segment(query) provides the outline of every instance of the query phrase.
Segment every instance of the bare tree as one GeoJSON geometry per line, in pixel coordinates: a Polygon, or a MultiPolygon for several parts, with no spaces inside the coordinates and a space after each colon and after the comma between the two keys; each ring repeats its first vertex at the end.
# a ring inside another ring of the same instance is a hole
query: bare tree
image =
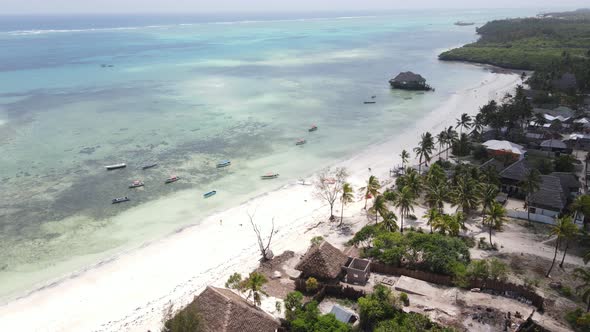
{"type": "Polygon", "coordinates": [[[334,205],[342,191],[345,182],[348,175],[345,168],[336,168],[334,171],[328,168],[319,172],[315,184],[315,196],[327,202],[330,207],[330,221],[335,219],[333,212],[334,205]]]}
{"type": "Polygon", "coordinates": [[[271,244],[272,238],[274,234],[274,217],[272,220],[272,226],[270,234],[267,242],[265,246],[264,240],[261,234],[259,227],[255,224],[254,219],[255,212],[253,213],[248,212],[249,220],[256,235],[260,251],[262,256],[261,261],[267,261],[273,258],[274,255],[270,249],[269,249],[271,244]]]}

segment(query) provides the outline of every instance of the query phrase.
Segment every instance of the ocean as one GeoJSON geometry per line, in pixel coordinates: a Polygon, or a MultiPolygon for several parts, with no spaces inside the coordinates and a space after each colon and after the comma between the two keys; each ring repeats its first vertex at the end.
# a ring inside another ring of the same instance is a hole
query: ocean
{"type": "Polygon", "coordinates": [[[475,26],[453,26],[454,21],[472,21],[479,25],[496,18],[535,15],[531,10],[454,11],[410,11],[367,13],[305,13],[250,15],[152,15],[2,16],[0,20],[0,297],[5,302],[72,273],[200,222],[205,217],[302,178],[389,137],[428,114],[457,91],[480,83],[488,69],[472,65],[438,62],[437,55],[442,50],[476,40],[475,26]],[[423,75],[436,90],[426,93],[391,91],[387,80],[407,69],[423,75]],[[105,171],[105,165],[127,162],[125,170],[105,171]],[[268,172],[280,173],[278,180],[261,181],[259,176],[268,172]],[[233,162],[229,168],[217,169],[216,163],[227,158],[233,162]],[[129,196],[130,202],[112,205],[111,198],[129,196]],[[165,184],[164,179],[176,174],[182,179],[174,184],[165,184]],[[128,189],[133,180],[143,180],[144,188],[128,189]],[[202,193],[217,189],[217,195],[205,200],[202,193]],[[299,138],[308,141],[303,147],[294,145],[299,138]],[[143,165],[157,163],[156,168],[141,170],[143,165]],[[315,133],[307,132],[312,125],[320,127],[315,133]]]}

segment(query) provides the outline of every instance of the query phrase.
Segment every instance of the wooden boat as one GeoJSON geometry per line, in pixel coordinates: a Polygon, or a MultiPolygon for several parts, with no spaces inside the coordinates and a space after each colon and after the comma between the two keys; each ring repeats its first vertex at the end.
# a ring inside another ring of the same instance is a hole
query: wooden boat
{"type": "Polygon", "coordinates": [[[279,174],[277,173],[268,173],[266,174],[261,176],[261,179],[265,180],[268,179],[275,179],[279,177],[279,174]]]}
{"type": "Polygon", "coordinates": [[[129,184],[129,188],[134,188],[143,187],[144,185],[144,183],[143,182],[139,180],[135,180],[130,186],[129,184]]]}
{"type": "Polygon", "coordinates": [[[127,165],[124,163],[120,163],[118,164],[117,164],[105,166],[107,170],[114,170],[119,169],[126,168],[127,165]]]}
{"type": "Polygon", "coordinates": [[[370,97],[372,98],[373,99],[374,99],[378,96],[374,95],[370,97]]]}
{"type": "Polygon", "coordinates": [[[153,168],[159,165],[156,163],[152,164],[149,164],[142,167],[143,170],[145,170],[153,168]]]}
{"type": "Polygon", "coordinates": [[[213,196],[217,193],[214,189],[213,191],[208,192],[204,194],[203,195],[204,198],[208,198],[213,196]]]}
{"type": "Polygon", "coordinates": [[[125,197],[121,197],[112,199],[112,204],[116,204],[129,201],[131,200],[126,196],[125,197]]]}
{"type": "Polygon", "coordinates": [[[315,125],[312,125],[311,129],[310,127],[308,131],[311,132],[317,131],[318,129],[319,128],[315,125]]]}
{"type": "Polygon", "coordinates": [[[454,23],[454,25],[459,26],[470,26],[476,24],[473,22],[466,22],[462,21],[458,21],[454,23]]]}
{"type": "Polygon", "coordinates": [[[364,104],[376,104],[376,102],[374,101],[365,101],[364,104]]]}
{"type": "Polygon", "coordinates": [[[166,179],[165,183],[167,184],[175,182],[179,180],[181,178],[179,177],[175,175],[176,176],[171,176],[170,178],[166,179]]]}
{"type": "Polygon", "coordinates": [[[227,160],[224,160],[222,161],[218,163],[217,163],[216,167],[218,168],[222,168],[227,167],[231,165],[231,161],[227,160]]]}
{"type": "Polygon", "coordinates": [[[302,145],[306,144],[306,140],[305,139],[301,139],[297,141],[296,144],[297,145],[299,146],[302,145]]]}

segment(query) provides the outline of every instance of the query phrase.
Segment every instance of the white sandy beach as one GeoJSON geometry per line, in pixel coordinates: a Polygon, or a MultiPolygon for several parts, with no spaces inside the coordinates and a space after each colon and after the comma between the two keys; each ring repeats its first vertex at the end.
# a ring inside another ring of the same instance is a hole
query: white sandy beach
{"type": "MultiPolygon", "coordinates": [[[[329,208],[313,196],[313,186],[295,185],[296,179],[292,179],[292,184],[210,217],[199,225],[191,227],[64,280],[0,307],[0,331],[159,331],[164,310],[172,303],[176,306],[185,305],[209,284],[222,285],[232,272],[246,273],[257,266],[259,255],[255,237],[248,222],[247,211],[256,211],[255,220],[269,230],[271,221],[274,217],[277,232],[273,240],[272,250],[277,254],[285,250],[302,251],[308,246],[310,238],[321,233],[321,228],[313,228],[320,222],[327,223],[329,208]]],[[[389,179],[389,169],[400,163],[398,156],[402,149],[411,151],[423,132],[430,131],[434,135],[444,128],[455,124],[455,119],[462,113],[475,114],[488,100],[500,98],[521,82],[518,75],[489,73],[480,85],[456,93],[444,104],[403,132],[392,132],[390,138],[335,166],[345,166],[350,174],[349,182],[356,188],[360,188],[369,176],[369,169],[381,179],[389,179]]],[[[363,203],[359,196],[359,201],[347,207],[344,214],[348,217],[360,216],[363,203]]]]}

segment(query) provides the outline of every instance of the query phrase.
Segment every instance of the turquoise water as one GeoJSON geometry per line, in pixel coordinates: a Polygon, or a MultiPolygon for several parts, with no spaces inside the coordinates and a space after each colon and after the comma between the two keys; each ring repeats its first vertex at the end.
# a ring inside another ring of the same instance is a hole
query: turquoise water
{"type": "Polygon", "coordinates": [[[346,14],[304,14],[270,17],[99,17],[69,18],[13,17],[0,22],[0,146],[0,298],[7,299],[50,280],[202,220],[205,216],[239,203],[348,156],[403,129],[445,101],[455,91],[478,84],[486,70],[473,66],[437,62],[436,55],[440,50],[475,40],[474,27],[458,27],[451,24],[458,20],[484,22],[490,19],[517,15],[514,11],[458,11],[346,14]],[[387,81],[399,71],[412,70],[425,76],[437,92],[421,94],[389,90],[387,81]],[[282,174],[278,181],[260,181],[258,176],[271,170],[282,174]],[[106,172],[103,166],[126,161],[128,169],[106,172]],[[126,186],[136,178],[145,181],[145,188],[130,191],[126,186]],[[230,168],[219,170],[214,165],[223,158],[233,160],[230,168]],[[130,203],[110,205],[111,198],[129,195],[130,203]],[[163,180],[174,173],[183,179],[173,185],[164,185],[163,180]],[[216,188],[218,195],[203,201],[202,193],[216,188]],[[159,167],[142,172],[141,165],[157,162],[159,167]],[[298,138],[307,138],[308,144],[301,148],[293,145],[298,138]],[[311,134],[306,131],[314,123],[321,129],[311,134]],[[363,105],[374,94],[377,105],[363,105]]]}

